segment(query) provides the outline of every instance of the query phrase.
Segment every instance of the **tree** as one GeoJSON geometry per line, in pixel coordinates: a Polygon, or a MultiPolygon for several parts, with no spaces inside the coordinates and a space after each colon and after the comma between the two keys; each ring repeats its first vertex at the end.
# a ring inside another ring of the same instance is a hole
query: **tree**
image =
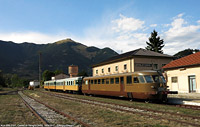
{"type": "Polygon", "coordinates": [[[88,75],[86,71],[84,70],[80,72],[79,71],[78,76],[86,76],[87,78],[88,75]]]}
{"type": "Polygon", "coordinates": [[[196,53],[200,51],[199,49],[189,49],[191,48],[180,51],[174,55],[175,59],[178,59],[184,57],[188,55],[190,55],[194,53],[196,53]]]}
{"type": "Polygon", "coordinates": [[[159,35],[157,38],[158,33],[157,35],[157,33],[154,29],[152,33],[151,31],[151,37],[149,37],[149,42],[146,42],[147,46],[146,49],[152,51],[160,53],[163,53],[162,47],[163,49],[164,45],[163,43],[164,43],[163,39],[160,39],[159,35]]]}
{"type": "Polygon", "coordinates": [[[51,71],[47,70],[45,70],[42,75],[43,81],[46,81],[51,80],[51,77],[55,76],[55,73],[51,71]]]}
{"type": "Polygon", "coordinates": [[[0,86],[5,87],[5,82],[1,69],[0,72],[0,86]]]}
{"type": "Polygon", "coordinates": [[[58,70],[58,69],[54,71],[55,76],[56,75],[63,74],[64,73],[63,70],[58,70]]]}

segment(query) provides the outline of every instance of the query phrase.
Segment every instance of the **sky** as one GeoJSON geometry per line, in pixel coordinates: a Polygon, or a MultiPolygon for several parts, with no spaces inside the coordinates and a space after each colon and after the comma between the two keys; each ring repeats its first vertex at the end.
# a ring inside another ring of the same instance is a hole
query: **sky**
{"type": "Polygon", "coordinates": [[[140,48],[146,48],[146,42],[150,36],[152,31],[156,30],[160,38],[164,40],[165,47],[163,48],[164,54],[173,55],[179,51],[190,48],[193,49],[200,49],[200,0],[0,0],[0,40],[11,41],[18,43],[29,42],[39,44],[53,43],[60,40],[68,38],[88,46],[94,46],[101,48],[109,47],[119,53],[123,53],[140,48]]]}

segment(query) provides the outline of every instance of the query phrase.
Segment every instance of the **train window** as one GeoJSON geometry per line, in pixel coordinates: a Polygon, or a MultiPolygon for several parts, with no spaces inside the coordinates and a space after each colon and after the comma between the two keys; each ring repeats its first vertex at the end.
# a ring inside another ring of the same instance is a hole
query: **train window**
{"type": "Polygon", "coordinates": [[[152,75],[153,79],[155,83],[159,83],[160,82],[159,77],[158,75],[152,75]]]}
{"type": "Polygon", "coordinates": [[[93,84],[93,80],[91,80],[91,84],[93,84]]]}
{"type": "Polygon", "coordinates": [[[83,84],[85,84],[85,81],[83,79],[83,84]]]}
{"type": "Polygon", "coordinates": [[[153,83],[152,77],[150,75],[146,75],[144,76],[147,83],[153,83]]]}
{"type": "Polygon", "coordinates": [[[105,79],[102,79],[102,84],[106,83],[105,82],[105,79]]]}
{"type": "Polygon", "coordinates": [[[110,80],[110,84],[114,84],[114,78],[111,78],[110,80]]]}
{"type": "Polygon", "coordinates": [[[134,76],[133,81],[134,79],[134,83],[139,83],[139,81],[138,77],[134,76]]]}
{"type": "Polygon", "coordinates": [[[140,83],[145,83],[145,81],[143,76],[138,76],[140,83]]]}
{"type": "Polygon", "coordinates": [[[94,83],[95,84],[97,84],[97,80],[95,78],[94,83]]]}
{"type": "Polygon", "coordinates": [[[127,76],[127,84],[132,84],[132,76],[127,76]]]}
{"type": "Polygon", "coordinates": [[[106,79],[106,84],[109,84],[109,79],[106,79]]]}
{"type": "Polygon", "coordinates": [[[71,85],[74,85],[73,81],[71,81],[71,85]]]}
{"type": "Polygon", "coordinates": [[[115,84],[119,84],[119,78],[115,78],[115,84]]]}
{"type": "Polygon", "coordinates": [[[87,81],[86,79],[85,84],[88,85],[88,80],[87,81]]]}
{"type": "Polygon", "coordinates": [[[98,79],[98,84],[100,84],[100,79],[98,79]]]}

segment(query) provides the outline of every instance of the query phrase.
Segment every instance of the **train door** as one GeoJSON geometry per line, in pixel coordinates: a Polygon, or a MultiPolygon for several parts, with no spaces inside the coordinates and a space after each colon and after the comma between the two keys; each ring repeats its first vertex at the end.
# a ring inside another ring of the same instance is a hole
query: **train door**
{"type": "Polygon", "coordinates": [[[86,89],[89,90],[90,90],[90,82],[89,81],[91,80],[85,80],[86,89]]]}
{"type": "Polygon", "coordinates": [[[65,80],[63,83],[63,91],[65,91],[65,80]]]}
{"type": "Polygon", "coordinates": [[[189,92],[196,92],[196,80],[195,75],[190,76],[188,77],[189,81],[189,92]]]}
{"type": "Polygon", "coordinates": [[[120,92],[124,92],[124,77],[120,77],[120,92]]]}

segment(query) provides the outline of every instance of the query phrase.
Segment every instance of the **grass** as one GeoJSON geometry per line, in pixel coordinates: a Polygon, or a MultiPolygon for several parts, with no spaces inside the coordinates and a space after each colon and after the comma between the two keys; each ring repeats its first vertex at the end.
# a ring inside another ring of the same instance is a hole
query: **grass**
{"type": "Polygon", "coordinates": [[[61,111],[69,114],[75,117],[83,120],[93,126],[98,127],[131,127],[129,126],[136,127],[164,127],[177,125],[171,121],[169,125],[169,121],[157,120],[144,116],[141,116],[137,114],[132,114],[120,112],[118,112],[104,108],[98,106],[94,106],[71,101],[70,100],[62,99],[55,97],[50,96],[36,91],[25,91],[25,93],[26,93],[53,107],[61,111]]]}
{"type": "MultiPolygon", "coordinates": [[[[145,103],[137,101],[131,101],[131,102],[129,101],[117,98],[118,99],[114,99],[103,97],[95,97],[85,96],[81,95],[71,94],[71,96],[76,96],[74,97],[80,98],[92,100],[94,100],[106,102],[118,104],[121,104],[129,106],[136,106],[138,107],[151,109],[161,111],[166,111],[174,113],[184,114],[188,115],[199,116],[200,112],[200,110],[195,110],[183,108],[181,108],[173,106],[161,105],[159,104],[145,103]]],[[[45,91],[42,89],[37,89],[40,91],[45,91]]]]}
{"type": "MultiPolygon", "coordinates": [[[[19,125],[37,124],[37,125],[41,124],[41,123],[24,104],[21,99],[18,95],[0,95],[0,125],[4,125],[8,124],[19,125]]],[[[11,89],[6,89],[6,91],[9,91],[13,89],[11,89]]]]}
{"type": "Polygon", "coordinates": [[[18,89],[16,88],[5,88],[1,87],[0,89],[0,93],[4,93],[12,91],[16,91],[18,89]]]}

